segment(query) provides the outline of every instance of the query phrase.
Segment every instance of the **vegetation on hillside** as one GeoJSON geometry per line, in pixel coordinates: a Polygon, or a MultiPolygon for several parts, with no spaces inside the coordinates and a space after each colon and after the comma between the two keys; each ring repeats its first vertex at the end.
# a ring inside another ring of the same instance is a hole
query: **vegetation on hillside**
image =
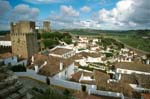
{"type": "Polygon", "coordinates": [[[5,35],[11,32],[8,30],[5,31],[0,31],[0,37],[1,35],[5,35]]]}
{"type": "Polygon", "coordinates": [[[141,37],[134,35],[136,36],[119,37],[118,40],[119,40],[126,44],[138,49],[145,51],[150,52],[150,39],[144,39],[141,37]]]}
{"type": "Polygon", "coordinates": [[[41,36],[42,42],[43,42],[45,47],[47,48],[51,48],[61,43],[60,42],[60,41],[64,42],[68,44],[72,43],[72,38],[70,34],[68,33],[53,32],[52,32],[50,33],[43,33],[41,36]]]}
{"type": "Polygon", "coordinates": [[[121,43],[115,40],[116,39],[108,38],[101,37],[100,36],[99,41],[97,44],[101,45],[106,49],[108,47],[116,49],[119,49],[124,48],[124,44],[121,43]]]}

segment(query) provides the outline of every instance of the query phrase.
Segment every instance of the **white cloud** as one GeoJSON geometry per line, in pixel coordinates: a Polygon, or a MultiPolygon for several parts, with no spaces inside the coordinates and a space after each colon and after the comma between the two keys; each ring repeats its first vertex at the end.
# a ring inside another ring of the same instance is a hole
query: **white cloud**
{"type": "Polygon", "coordinates": [[[10,10],[11,8],[11,6],[8,1],[0,1],[0,18],[3,19],[10,10]]]}
{"type": "Polygon", "coordinates": [[[103,9],[98,12],[98,16],[95,17],[99,22],[101,24],[107,25],[108,29],[110,27],[116,27],[118,29],[133,29],[137,28],[150,27],[150,18],[149,20],[150,13],[150,1],[148,0],[123,0],[119,1],[116,5],[116,7],[111,10],[109,10],[103,9]]]}
{"type": "Polygon", "coordinates": [[[7,1],[1,0],[0,3],[0,30],[8,30],[9,28],[9,21],[8,23],[9,19],[9,15],[11,10],[11,6],[9,2],[7,1]]]}
{"type": "Polygon", "coordinates": [[[73,23],[76,27],[77,28],[87,28],[98,29],[102,26],[97,22],[92,20],[79,20],[81,21],[76,21],[73,23]]]}
{"type": "Polygon", "coordinates": [[[79,16],[79,12],[72,8],[74,7],[70,6],[67,6],[63,5],[60,7],[61,13],[63,16],[72,16],[76,17],[79,16]]]}
{"type": "Polygon", "coordinates": [[[13,12],[12,15],[12,19],[15,20],[34,20],[38,17],[40,10],[37,8],[33,8],[28,5],[24,4],[20,4],[16,6],[15,6],[12,12],[13,12]]]}
{"type": "Polygon", "coordinates": [[[90,12],[91,10],[91,8],[87,6],[83,6],[83,7],[79,9],[83,12],[90,12]]]}

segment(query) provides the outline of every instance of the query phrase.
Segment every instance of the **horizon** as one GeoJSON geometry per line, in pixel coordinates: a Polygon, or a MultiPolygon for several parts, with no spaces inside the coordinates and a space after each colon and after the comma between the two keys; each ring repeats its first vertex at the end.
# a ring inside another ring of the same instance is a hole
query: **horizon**
{"type": "Polygon", "coordinates": [[[13,21],[14,22],[16,22],[20,20],[30,20],[35,21],[37,26],[42,26],[42,21],[46,20],[51,22],[51,29],[53,30],[70,29],[86,29],[107,30],[121,31],[132,30],[149,30],[150,28],[150,21],[149,17],[150,13],[150,1],[146,0],[138,1],[138,3],[135,2],[138,0],[88,0],[80,1],[80,2],[76,0],[14,0],[1,0],[0,3],[0,14],[1,12],[0,21],[0,31],[5,30],[9,30],[9,23],[13,21]]]}

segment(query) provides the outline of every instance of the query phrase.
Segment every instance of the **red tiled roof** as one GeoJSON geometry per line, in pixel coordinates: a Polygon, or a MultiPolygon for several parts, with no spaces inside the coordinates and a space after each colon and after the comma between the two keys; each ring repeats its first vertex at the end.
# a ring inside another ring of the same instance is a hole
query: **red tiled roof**
{"type": "Polygon", "coordinates": [[[61,48],[57,48],[55,49],[49,52],[51,53],[49,54],[53,54],[62,55],[70,51],[73,51],[71,49],[61,48]]]}
{"type": "Polygon", "coordinates": [[[3,59],[8,58],[13,56],[13,54],[8,52],[6,53],[1,53],[0,55],[0,59],[3,59]]]}
{"type": "Polygon", "coordinates": [[[150,93],[142,93],[142,97],[145,99],[150,99],[150,93]]]}
{"type": "Polygon", "coordinates": [[[47,56],[39,54],[35,54],[37,55],[34,55],[35,59],[34,65],[35,64],[40,66],[41,65],[46,61],[47,61],[47,65],[40,69],[39,73],[45,75],[51,75],[51,76],[59,72],[60,71],[60,67],[58,66],[60,66],[60,62],[62,62],[64,67],[65,68],[73,63],[73,61],[69,59],[65,59],[57,57],[51,56],[47,56]]]}
{"type": "Polygon", "coordinates": [[[150,68],[149,67],[150,65],[142,64],[143,63],[131,62],[123,62],[119,63],[115,63],[115,66],[119,68],[133,70],[146,72],[150,72],[150,68]]]}

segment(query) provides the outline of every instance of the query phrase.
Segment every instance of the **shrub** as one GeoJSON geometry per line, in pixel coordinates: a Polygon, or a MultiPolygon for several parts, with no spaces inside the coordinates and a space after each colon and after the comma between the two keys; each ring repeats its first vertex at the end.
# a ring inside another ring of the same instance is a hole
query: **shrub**
{"type": "Polygon", "coordinates": [[[103,53],[107,56],[105,57],[112,57],[114,55],[111,53],[103,53]]]}
{"type": "Polygon", "coordinates": [[[72,42],[72,38],[70,34],[68,33],[62,33],[55,31],[57,32],[47,33],[43,33],[41,36],[43,43],[44,44],[46,48],[50,48],[54,47],[59,44],[59,41],[63,41],[68,44],[71,44],[72,42]]]}
{"type": "Polygon", "coordinates": [[[63,92],[63,93],[65,96],[69,96],[70,95],[70,91],[67,89],[66,88],[63,92]]]}

